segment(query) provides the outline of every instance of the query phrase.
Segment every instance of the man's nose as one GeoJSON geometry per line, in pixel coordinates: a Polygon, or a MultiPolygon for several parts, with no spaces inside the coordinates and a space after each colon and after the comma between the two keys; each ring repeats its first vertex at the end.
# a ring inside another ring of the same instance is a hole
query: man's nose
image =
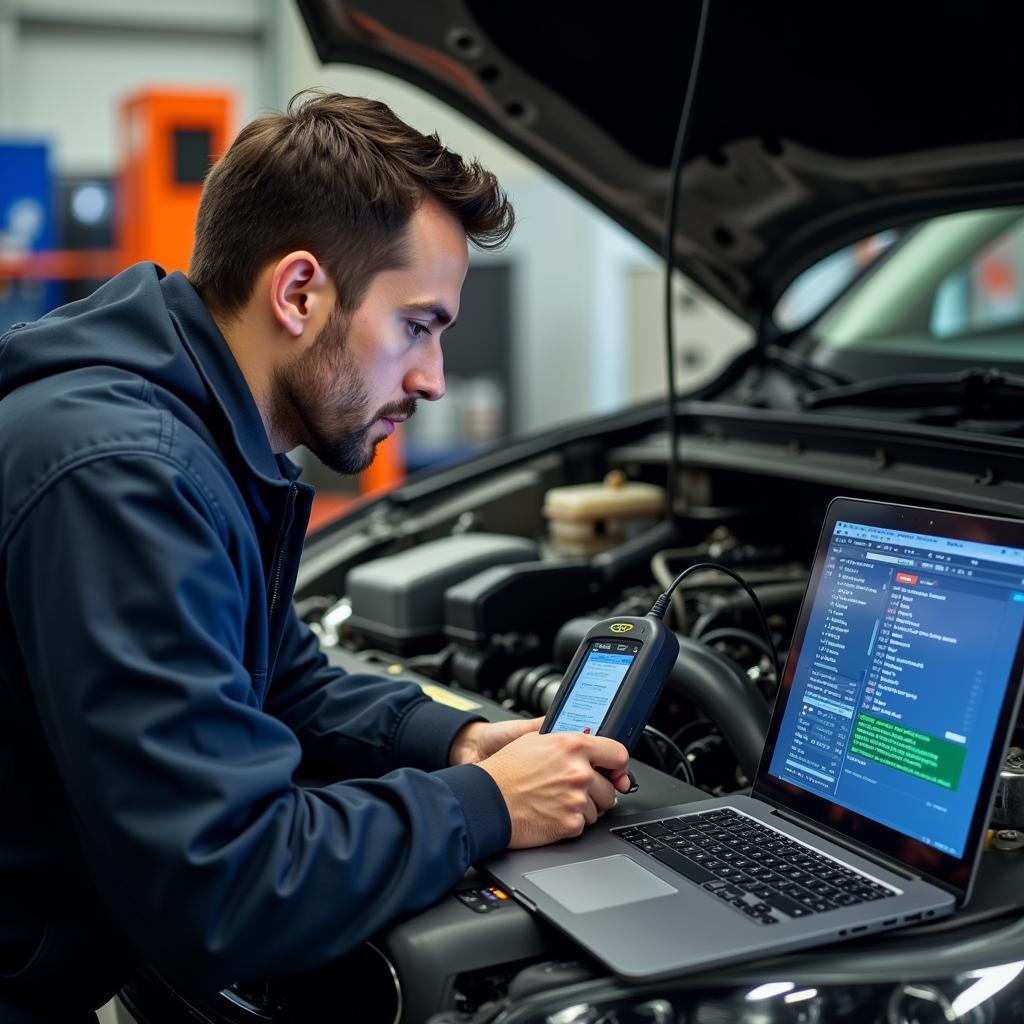
{"type": "Polygon", "coordinates": [[[435,341],[432,345],[421,350],[421,356],[416,365],[408,374],[405,381],[405,390],[407,394],[433,402],[443,397],[446,390],[443,363],[443,356],[439,342],[435,341]]]}

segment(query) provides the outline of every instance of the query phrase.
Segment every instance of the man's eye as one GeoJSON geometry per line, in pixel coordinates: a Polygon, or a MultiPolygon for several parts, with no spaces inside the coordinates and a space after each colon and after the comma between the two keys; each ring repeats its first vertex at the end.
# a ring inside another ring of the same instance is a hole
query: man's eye
{"type": "Polygon", "coordinates": [[[409,331],[414,339],[418,339],[425,334],[429,334],[428,328],[424,324],[411,320],[407,322],[409,331]]]}

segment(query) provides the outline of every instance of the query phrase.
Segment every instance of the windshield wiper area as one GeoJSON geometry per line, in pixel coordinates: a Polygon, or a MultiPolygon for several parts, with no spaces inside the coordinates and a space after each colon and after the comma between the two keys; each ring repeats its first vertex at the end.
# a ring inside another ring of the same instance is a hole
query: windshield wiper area
{"type": "Polygon", "coordinates": [[[823,388],[802,395],[800,401],[803,409],[812,410],[849,406],[904,411],[911,422],[951,425],[971,420],[985,421],[1005,420],[1010,432],[1024,420],[1024,376],[1009,374],[996,369],[974,368],[953,373],[923,373],[823,388]]]}

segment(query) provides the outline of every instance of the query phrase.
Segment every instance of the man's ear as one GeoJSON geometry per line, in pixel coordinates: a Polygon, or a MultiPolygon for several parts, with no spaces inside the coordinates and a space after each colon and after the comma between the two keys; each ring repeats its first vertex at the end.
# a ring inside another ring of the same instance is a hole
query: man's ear
{"type": "Polygon", "coordinates": [[[271,278],[271,309],[276,322],[292,337],[299,338],[309,331],[314,338],[326,321],[335,304],[335,288],[331,278],[309,251],[294,251],[281,258],[274,267],[271,278]]]}

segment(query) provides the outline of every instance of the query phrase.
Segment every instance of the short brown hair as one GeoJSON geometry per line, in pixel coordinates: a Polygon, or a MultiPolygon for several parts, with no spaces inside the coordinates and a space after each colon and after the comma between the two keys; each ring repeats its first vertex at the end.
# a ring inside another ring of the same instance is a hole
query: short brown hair
{"type": "Polygon", "coordinates": [[[285,113],[265,114],[244,127],[222,159],[208,173],[201,199],[188,277],[211,311],[230,318],[250,299],[257,275],[271,261],[297,249],[309,249],[334,278],[340,307],[347,312],[358,306],[377,272],[402,265],[407,221],[425,197],[432,197],[456,216],[473,245],[486,250],[501,247],[515,226],[513,208],[494,176],[475,160],[468,162],[442,145],[436,134],[424,135],[402,122],[384,103],[311,89],[292,98],[285,113]]]}

